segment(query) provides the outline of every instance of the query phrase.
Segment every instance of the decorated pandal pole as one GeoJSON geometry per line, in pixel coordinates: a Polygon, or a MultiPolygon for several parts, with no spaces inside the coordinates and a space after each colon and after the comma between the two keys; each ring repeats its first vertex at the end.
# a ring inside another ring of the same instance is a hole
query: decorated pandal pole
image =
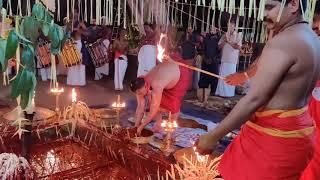
{"type": "MultiPolygon", "coordinates": [[[[2,24],[0,43],[0,64],[3,72],[4,84],[12,86],[11,96],[17,100],[17,107],[11,112],[7,113],[1,121],[0,130],[1,152],[8,152],[0,154],[0,161],[4,166],[0,167],[0,177],[9,178],[18,178],[23,177],[27,179],[45,178],[62,179],[73,177],[86,177],[96,169],[103,171],[91,176],[102,179],[112,177],[114,172],[121,170],[121,176],[130,179],[215,179],[219,174],[216,169],[219,159],[213,156],[200,156],[195,147],[180,149],[174,145],[175,138],[174,134],[179,124],[171,119],[171,115],[161,123],[167,137],[162,141],[155,141],[153,132],[144,129],[140,138],[136,134],[136,128],[125,127],[121,125],[121,117],[126,107],[125,101],[119,96],[114,98],[118,99],[108,108],[98,109],[90,109],[85,102],[80,101],[79,94],[74,88],[70,94],[70,105],[60,111],[59,98],[62,93],[66,93],[65,89],[59,86],[56,77],[55,55],[60,57],[65,66],[69,67],[81,63],[81,59],[75,50],[73,42],[68,40],[65,44],[66,38],[63,34],[63,29],[53,22],[53,16],[48,10],[53,8],[36,1],[31,11],[30,0],[27,0],[27,16],[21,17],[21,0],[19,2],[18,16],[13,16],[11,1],[8,1],[8,12],[10,17],[14,17],[15,23],[15,28],[5,32],[2,24]],[[50,91],[55,98],[55,112],[47,109],[36,107],[34,102],[36,83],[34,64],[33,60],[36,55],[44,66],[51,64],[52,79],[50,91]],[[11,58],[15,59],[17,74],[10,79],[7,70],[8,63],[11,58]],[[37,47],[38,29],[42,30],[44,35],[48,37],[51,43],[44,43],[37,47]],[[88,164],[80,164],[85,160],[90,160],[88,164]],[[50,52],[50,56],[45,56],[43,52],[50,52]],[[55,162],[62,166],[56,167],[55,162]],[[18,157],[19,154],[26,157],[18,157]],[[105,168],[110,165],[111,169],[105,168]]],[[[146,15],[149,22],[154,21],[163,25],[169,22],[176,25],[182,25],[182,16],[186,13],[189,17],[189,26],[194,28],[197,21],[202,21],[201,28],[204,32],[204,23],[207,30],[216,23],[200,19],[187,12],[183,10],[184,4],[195,6],[195,15],[197,7],[205,7],[215,14],[217,8],[221,16],[221,12],[228,12],[233,15],[238,10],[237,17],[253,18],[257,21],[263,21],[264,1],[261,1],[258,8],[255,0],[250,0],[248,9],[244,5],[244,0],[240,0],[240,7],[236,8],[235,1],[230,1],[227,7],[227,1],[212,1],[211,5],[204,1],[197,0],[195,5],[184,1],[150,1],[124,0],[116,5],[119,15],[123,5],[126,9],[126,4],[132,8],[131,24],[143,24],[146,15]]],[[[101,24],[102,16],[107,16],[106,24],[111,25],[113,21],[113,0],[108,0],[103,11],[98,0],[96,14],[97,24],[101,24]]],[[[160,44],[165,35],[162,34],[158,46],[158,58],[161,62],[167,60],[190,69],[201,72],[220,79],[225,78],[173,60],[165,53],[165,49],[160,44]]],[[[315,1],[310,0],[307,11],[303,13],[306,18],[312,19],[315,1]]],[[[247,38],[257,37],[261,40],[266,40],[266,34],[265,29],[260,22],[260,36],[251,35],[247,38]]],[[[2,7],[2,0],[0,0],[2,22],[11,22],[7,17],[7,10],[2,7]]],[[[67,18],[72,14],[71,9],[76,6],[75,1],[67,1],[67,18]]],[[[85,19],[93,20],[93,11],[89,15],[87,9],[90,5],[85,4],[85,19]]],[[[57,18],[60,19],[60,1],[57,1],[57,18]]],[[[129,24],[125,10],[124,27],[129,24]]],[[[90,0],[91,10],[93,5],[90,0]]],[[[283,6],[286,1],[282,1],[283,6]]]]}

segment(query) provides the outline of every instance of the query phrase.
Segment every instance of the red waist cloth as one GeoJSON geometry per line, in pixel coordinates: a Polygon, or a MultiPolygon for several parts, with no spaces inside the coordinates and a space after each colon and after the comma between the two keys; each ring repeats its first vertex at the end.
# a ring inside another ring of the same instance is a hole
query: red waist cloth
{"type": "Polygon", "coordinates": [[[316,86],[314,90],[313,91],[311,99],[309,105],[309,112],[311,116],[314,120],[317,128],[316,139],[315,152],[313,157],[311,161],[306,169],[303,173],[301,180],[319,180],[320,178],[320,81],[318,81],[316,86]]]}
{"type": "Polygon", "coordinates": [[[115,59],[117,59],[125,53],[118,51],[116,51],[115,54],[115,59]]]}
{"type": "Polygon", "coordinates": [[[224,153],[218,168],[224,180],[298,180],[303,171],[306,167],[313,154],[313,139],[314,135],[312,126],[313,124],[312,119],[305,110],[298,114],[291,114],[296,111],[273,111],[258,112],[247,124],[242,126],[240,134],[238,135],[228,147],[224,153]],[[309,134],[299,133],[303,130],[309,130],[309,134]],[[253,124],[264,129],[262,130],[249,124],[253,124]],[[266,129],[271,131],[267,133],[266,129]]]}
{"type": "Polygon", "coordinates": [[[178,82],[173,88],[169,89],[165,89],[162,94],[162,97],[160,107],[171,112],[172,113],[178,113],[180,110],[181,104],[184,97],[188,89],[189,85],[191,81],[191,74],[189,69],[179,66],[180,74],[180,78],[178,82]]]}

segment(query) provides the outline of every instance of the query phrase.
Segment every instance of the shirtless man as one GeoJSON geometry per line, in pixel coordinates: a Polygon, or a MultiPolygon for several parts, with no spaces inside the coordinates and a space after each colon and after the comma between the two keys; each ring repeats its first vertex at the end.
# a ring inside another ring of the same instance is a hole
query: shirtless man
{"type": "Polygon", "coordinates": [[[282,12],[280,22],[276,22],[281,5],[281,0],[266,0],[265,9],[265,21],[267,28],[275,31],[275,36],[266,45],[260,57],[257,71],[252,80],[249,92],[239,102],[224,120],[212,131],[205,135],[201,136],[197,144],[198,151],[203,154],[212,152],[218,141],[228,133],[233,130],[243,125],[240,133],[228,147],[223,156],[219,165],[218,169],[222,177],[226,180],[289,179],[298,179],[305,168],[313,152],[313,146],[312,142],[314,126],[312,120],[304,107],[306,106],[311,92],[317,80],[319,79],[320,65],[319,61],[320,57],[319,47],[320,43],[317,36],[306,22],[302,20],[301,8],[305,9],[308,0],[301,0],[302,7],[299,0],[287,0],[282,12]]]}
{"type": "Polygon", "coordinates": [[[120,91],[124,90],[123,89],[123,82],[126,71],[128,64],[127,54],[128,48],[128,42],[126,38],[127,33],[126,30],[121,30],[119,34],[119,38],[114,41],[113,45],[113,49],[115,53],[115,74],[114,78],[115,90],[120,91]]]}
{"type": "MultiPolygon", "coordinates": [[[[153,129],[156,132],[161,129],[162,115],[163,112],[171,112],[173,121],[177,119],[179,115],[181,103],[186,92],[191,82],[191,75],[190,70],[169,62],[165,62],[158,65],[149,72],[146,76],[137,78],[136,80],[132,81],[131,86],[130,84],[131,91],[135,92],[138,104],[136,111],[135,124],[138,129],[137,131],[139,135],[143,128],[155,118],[156,123],[153,129]],[[142,121],[146,107],[146,98],[150,103],[150,111],[143,122],[142,121]]],[[[171,56],[171,59],[180,60],[181,62],[182,58],[176,54],[171,56]]]]}

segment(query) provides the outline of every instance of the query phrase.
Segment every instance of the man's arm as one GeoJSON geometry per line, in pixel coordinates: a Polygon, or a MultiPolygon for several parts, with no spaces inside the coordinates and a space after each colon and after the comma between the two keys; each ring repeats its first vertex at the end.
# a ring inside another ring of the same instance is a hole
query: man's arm
{"type": "Polygon", "coordinates": [[[225,77],[225,82],[230,85],[236,86],[241,85],[245,83],[247,79],[252,78],[256,73],[259,59],[257,59],[245,70],[247,71],[232,74],[225,77]]]}
{"type": "Polygon", "coordinates": [[[138,105],[137,106],[135,117],[135,126],[137,127],[141,124],[141,120],[143,119],[145,107],[145,98],[142,96],[136,95],[138,105]]]}
{"type": "Polygon", "coordinates": [[[281,83],[283,77],[294,63],[291,59],[289,55],[277,49],[272,49],[268,48],[270,49],[265,49],[260,58],[259,65],[257,72],[253,79],[251,88],[246,96],[244,96],[229,114],[218,126],[215,130],[211,131],[209,136],[212,141],[216,142],[223,137],[228,133],[233,130],[239,127],[247,121],[253,113],[257,111],[261,107],[267,103],[272,98],[273,94],[281,83]]]}
{"type": "Polygon", "coordinates": [[[227,42],[226,41],[226,35],[224,35],[226,34],[222,35],[220,39],[218,44],[218,48],[221,50],[227,42]]]}
{"type": "Polygon", "coordinates": [[[150,107],[150,111],[147,116],[147,117],[143,123],[142,122],[141,126],[144,127],[149,123],[152,121],[152,120],[156,115],[158,113],[161,101],[163,89],[162,88],[158,88],[153,86],[152,95],[152,99],[150,107]]]}

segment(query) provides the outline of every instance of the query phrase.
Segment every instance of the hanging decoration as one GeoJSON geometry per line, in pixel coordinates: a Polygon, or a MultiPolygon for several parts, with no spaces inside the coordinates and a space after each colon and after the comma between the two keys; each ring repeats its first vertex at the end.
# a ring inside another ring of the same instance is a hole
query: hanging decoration
{"type": "Polygon", "coordinates": [[[141,4],[141,9],[140,7],[141,13],[140,11],[141,22],[140,20],[141,24],[144,24],[144,0],[140,0],[141,4]]]}
{"type": "Polygon", "coordinates": [[[135,24],[134,23],[133,18],[134,20],[134,5],[133,0],[131,0],[131,8],[132,6],[131,11],[131,25],[135,24]]]}
{"type": "Polygon", "coordinates": [[[70,0],[67,0],[67,22],[71,21],[70,20],[70,0]]]}
{"type": "MultiPolygon", "coordinates": [[[[257,16],[258,21],[263,21],[264,17],[264,10],[265,4],[265,0],[261,0],[260,3],[258,15],[258,18],[257,16]]],[[[279,14],[283,14],[282,13],[283,8],[281,4],[281,9],[279,13],[279,14]]],[[[278,16],[277,20],[280,20],[280,17],[278,16]]],[[[253,17],[256,18],[256,16],[253,17]]],[[[256,12],[255,10],[253,11],[256,12]]],[[[255,6],[253,7],[255,8],[255,6]]]]}
{"type": "Polygon", "coordinates": [[[135,24],[138,24],[138,17],[137,19],[138,15],[138,0],[135,0],[136,9],[135,14],[136,14],[135,17],[135,24]]]}
{"type": "Polygon", "coordinates": [[[78,1],[78,11],[79,9],[78,21],[80,21],[80,18],[82,14],[82,9],[81,11],[80,2],[82,1],[78,0],[77,3],[78,1]]]}
{"type": "MultiPolygon", "coordinates": [[[[192,26],[193,30],[195,30],[197,29],[197,23],[196,19],[197,15],[197,7],[198,7],[196,4],[195,8],[194,17],[193,24],[193,28],[192,26]]],[[[197,0],[197,3],[199,3],[199,0],[197,0]]]]}
{"type": "Polygon", "coordinates": [[[184,4],[181,4],[180,18],[180,27],[183,27],[183,19],[182,16],[183,18],[182,14],[184,13],[182,13],[184,10],[184,4]]]}
{"type": "Polygon", "coordinates": [[[18,14],[20,15],[18,16],[22,16],[21,2],[21,0],[18,0],[17,13],[18,14]]]}
{"type": "Polygon", "coordinates": [[[208,14],[206,28],[206,29],[207,34],[210,30],[210,23],[211,13],[211,9],[209,6],[208,10],[208,14]]]}
{"type": "Polygon", "coordinates": [[[94,23],[93,22],[93,0],[90,0],[90,24],[94,23]]]}
{"type": "Polygon", "coordinates": [[[12,16],[13,15],[12,11],[11,0],[8,0],[7,3],[7,9],[9,9],[9,16],[12,16]]]}
{"type": "Polygon", "coordinates": [[[87,0],[85,0],[84,14],[84,20],[88,22],[89,21],[88,19],[88,15],[87,12],[88,14],[87,9],[87,0]]]}
{"type": "Polygon", "coordinates": [[[120,26],[121,21],[120,23],[121,15],[121,0],[118,0],[118,9],[117,7],[118,11],[117,12],[118,14],[117,19],[118,17],[117,22],[117,26],[120,26]]]}
{"type": "Polygon", "coordinates": [[[128,0],[124,0],[124,29],[128,28],[127,27],[127,21],[126,23],[127,19],[127,10],[126,7],[127,9],[126,5],[127,7],[127,2],[126,1],[128,0]]]}
{"type": "MultiPolygon", "coordinates": [[[[30,0],[27,0],[27,8],[26,6],[27,10],[26,8],[27,16],[29,16],[31,15],[31,7],[30,0]]],[[[58,11],[59,16],[60,14],[59,13],[61,12],[58,11]]]]}

